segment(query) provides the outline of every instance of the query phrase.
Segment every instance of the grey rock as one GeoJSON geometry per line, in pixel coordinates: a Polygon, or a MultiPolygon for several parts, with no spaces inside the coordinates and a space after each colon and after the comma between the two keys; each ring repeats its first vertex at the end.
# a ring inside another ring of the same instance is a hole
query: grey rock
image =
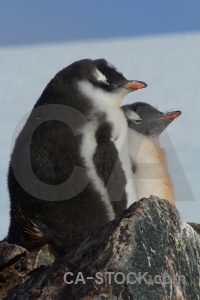
{"type": "MultiPolygon", "coordinates": [[[[143,199],[134,204],[119,217],[108,224],[98,232],[91,236],[74,252],[56,259],[56,255],[48,254],[54,252],[48,245],[45,251],[41,248],[27,254],[16,262],[2,269],[0,273],[0,284],[3,288],[5,294],[0,294],[0,298],[9,300],[16,299],[22,300],[33,299],[45,300],[50,299],[63,300],[68,299],[101,300],[99,299],[126,300],[130,299],[139,300],[195,300],[200,299],[200,237],[191,226],[181,220],[179,213],[176,208],[164,200],[152,196],[148,199],[143,199]],[[22,274],[21,279],[14,283],[15,278],[9,276],[9,271],[15,268],[16,272],[22,274]],[[14,284],[5,289],[6,283],[1,281],[3,271],[14,284]],[[74,280],[73,284],[67,284],[63,279],[74,280]],[[66,277],[66,272],[70,272],[74,275],[66,277]],[[24,266],[26,267],[20,269],[19,265],[24,266]]],[[[8,248],[14,245],[7,245],[8,248]]],[[[4,261],[4,256],[0,255],[4,261]]]]}

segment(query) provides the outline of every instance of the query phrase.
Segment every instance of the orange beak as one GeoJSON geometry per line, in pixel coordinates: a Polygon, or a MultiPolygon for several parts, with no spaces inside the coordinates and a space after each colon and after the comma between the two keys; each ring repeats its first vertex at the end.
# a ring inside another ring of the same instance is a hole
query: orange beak
{"type": "Polygon", "coordinates": [[[170,112],[165,114],[163,117],[168,120],[172,120],[180,116],[181,115],[181,111],[173,111],[175,112],[170,112]]]}
{"type": "Polygon", "coordinates": [[[134,90],[141,89],[147,87],[147,84],[145,82],[139,81],[129,81],[129,82],[123,85],[123,87],[125,87],[129,89],[134,90]]]}

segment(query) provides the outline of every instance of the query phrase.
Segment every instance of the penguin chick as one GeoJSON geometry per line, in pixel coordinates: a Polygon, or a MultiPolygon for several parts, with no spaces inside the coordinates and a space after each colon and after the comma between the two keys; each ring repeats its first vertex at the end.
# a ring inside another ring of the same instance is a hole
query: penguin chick
{"type": "Polygon", "coordinates": [[[10,214],[10,225],[7,239],[9,243],[15,243],[30,249],[45,243],[51,243],[59,250],[66,253],[78,247],[84,239],[121,213],[131,202],[135,201],[130,158],[128,154],[128,145],[126,138],[128,128],[125,116],[119,107],[124,96],[133,91],[147,86],[144,82],[128,80],[104,59],[91,60],[85,59],[76,62],[60,71],[48,84],[41,95],[16,141],[11,159],[8,177],[8,185],[11,203],[10,214]]]}
{"type": "Polygon", "coordinates": [[[128,105],[121,106],[128,121],[129,149],[132,162],[132,166],[135,177],[136,188],[138,196],[138,199],[152,195],[155,195],[163,199],[168,200],[171,204],[175,204],[173,185],[168,170],[165,150],[161,148],[159,144],[159,136],[174,119],[178,117],[181,113],[180,111],[176,111],[165,113],[161,112],[149,104],[141,102],[139,102],[128,105]]]}

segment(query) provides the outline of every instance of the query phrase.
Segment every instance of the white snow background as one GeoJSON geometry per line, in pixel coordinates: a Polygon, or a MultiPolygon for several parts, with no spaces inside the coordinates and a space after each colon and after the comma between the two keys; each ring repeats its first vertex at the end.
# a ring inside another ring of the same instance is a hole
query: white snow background
{"type": "Polygon", "coordinates": [[[9,200],[6,179],[13,135],[18,125],[22,126],[23,117],[30,111],[48,82],[59,70],[77,60],[84,58],[105,58],[114,65],[129,79],[136,79],[144,81],[148,84],[148,88],[134,92],[124,98],[123,104],[138,101],[147,102],[157,107],[162,111],[175,110],[182,110],[182,115],[169,126],[167,131],[162,136],[162,144],[167,150],[169,166],[176,193],[177,206],[183,219],[187,221],[200,223],[200,184],[199,180],[200,156],[200,137],[199,133],[200,127],[200,32],[191,33],[131,38],[64,43],[24,46],[0,47],[0,101],[1,105],[0,114],[0,215],[0,239],[6,235],[9,223],[9,200]]]}

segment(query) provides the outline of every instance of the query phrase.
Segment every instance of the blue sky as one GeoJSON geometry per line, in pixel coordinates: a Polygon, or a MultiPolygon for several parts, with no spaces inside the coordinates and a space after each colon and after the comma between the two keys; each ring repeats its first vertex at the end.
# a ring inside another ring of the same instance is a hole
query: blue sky
{"type": "Polygon", "coordinates": [[[57,1],[41,0],[30,1],[24,0],[5,0],[0,2],[0,46],[65,41],[104,38],[125,37],[169,33],[195,31],[200,30],[200,0],[170,0],[166,1],[156,0],[143,0],[137,1],[133,0],[121,1],[117,0],[97,1],[93,0],[73,1],[61,0],[57,1]]]}

